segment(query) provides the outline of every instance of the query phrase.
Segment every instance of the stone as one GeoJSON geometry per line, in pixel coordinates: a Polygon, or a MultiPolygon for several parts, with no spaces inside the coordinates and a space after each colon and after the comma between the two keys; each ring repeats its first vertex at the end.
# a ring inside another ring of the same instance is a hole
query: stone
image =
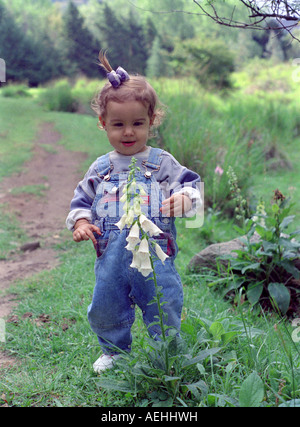
{"type": "MultiPolygon", "coordinates": [[[[243,240],[246,241],[246,235],[232,240],[231,241],[213,244],[204,249],[194,256],[191,260],[188,266],[189,271],[197,272],[204,267],[211,268],[215,268],[218,261],[225,266],[229,265],[228,264],[228,260],[217,259],[221,256],[226,255],[232,255],[233,257],[237,257],[237,255],[234,251],[243,249],[244,245],[243,240]]],[[[251,242],[255,243],[260,240],[259,234],[254,234],[251,239],[251,242]]]]}

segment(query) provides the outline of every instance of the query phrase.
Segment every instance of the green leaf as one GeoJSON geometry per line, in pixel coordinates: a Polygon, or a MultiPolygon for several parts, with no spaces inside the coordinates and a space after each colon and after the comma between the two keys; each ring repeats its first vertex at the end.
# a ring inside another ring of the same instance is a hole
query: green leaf
{"type": "Polygon", "coordinates": [[[300,277],[300,272],[293,263],[292,261],[287,260],[283,260],[278,264],[280,265],[289,273],[296,279],[299,279],[300,277]]]}
{"type": "Polygon", "coordinates": [[[195,357],[191,359],[189,359],[182,364],[182,369],[192,366],[206,359],[206,358],[215,354],[221,350],[221,348],[213,348],[205,350],[199,352],[198,356],[195,357]]]}
{"type": "Polygon", "coordinates": [[[214,339],[219,340],[220,340],[223,333],[225,333],[225,331],[223,325],[219,322],[213,322],[209,329],[209,332],[213,335],[214,339]]]}
{"type": "Polygon", "coordinates": [[[203,381],[201,380],[197,381],[197,382],[189,384],[184,384],[182,387],[183,391],[187,392],[188,391],[195,395],[196,398],[199,399],[201,398],[201,394],[206,395],[208,391],[208,387],[206,383],[203,381]],[[198,392],[200,391],[201,393],[198,392]]]}
{"type": "Polygon", "coordinates": [[[222,343],[224,346],[226,345],[240,334],[240,333],[236,331],[233,331],[229,332],[223,333],[221,337],[222,343]]]}
{"type": "Polygon", "coordinates": [[[300,407],[300,399],[294,399],[287,401],[279,405],[279,407],[300,407]]]}
{"type": "Polygon", "coordinates": [[[264,397],[264,386],[263,382],[256,372],[251,373],[242,384],[240,391],[239,398],[239,403],[241,407],[259,407],[264,397]]]}
{"type": "Polygon", "coordinates": [[[288,226],[292,221],[293,223],[293,221],[295,217],[295,215],[291,216],[288,216],[284,218],[280,225],[280,229],[282,230],[288,227],[288,226]]]}
{"type": "Polygon", "coordinates": [[[255,305],[259,300],[263,290],[263,284],[261,283],[257,283],[259,284],[252,285],[248,287],[246,294],[248,299],[251,304],[251,305],[255,305]]]}
{"type": "Polygon", "coordinates": [[[289,291],[284,284],[280,283],[270,283],[268,287],[268,290],[271,297],[283,315],[284,314],[286,313],[289,307],[290,301],[290,295],[289,291]]]}
{"type": "Polygon", "coordinates": [[[255,270],[259,269],[260,265],[260,263],[253,263],[245,267],[241,270],[241,272],[243,275],[246,271],[251,270],[255,270]]]}

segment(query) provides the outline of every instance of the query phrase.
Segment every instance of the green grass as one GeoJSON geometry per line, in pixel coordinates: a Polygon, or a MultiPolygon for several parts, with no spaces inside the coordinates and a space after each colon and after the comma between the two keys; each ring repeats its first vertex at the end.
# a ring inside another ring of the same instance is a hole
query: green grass
{"type": "MultiPolygon", "coordinates": [[[[97,339],[90,329],[86,317],[86,311],[91,299],[94,283],[93,267],[94,253],[91,243],[74,244],[66,231],[64,242],[57,247],[62,264],[54,270],[39,274],[17,284],[11,290],[19,296],[20,303],[14,311],[19,321],[6,324],[6,343],[1,346],[18,361],[16,365],[0,373],[0,402],[5,399],[10,406],[76,406],[123,407],[152,405],[158,397],[150,387],[147,393],[112,391],[100,386],[99,379],[92,370],[92,364],[99,355],[97,339]]],[[[176,264],[184,285],[184,304],[182,334],[191,355],[206,348],[223,347],[218,356],[206,359],[197,365],[191,374],[190,381],[204,380],[207,385],[207,393],[197,397],[187,392],[175,405],[202,406],[238,406],[246,379],[254,372],[261,378],[264,390],[260,406],[278,406],[300,398],[299,345],[291,340],[293,329],[290,323],[273,314],[259,313],[258,309],[251,309],[247,303],[232,305],[208,287],[209,270],[200,275],[188,274],[186,267],[190,259],[210,242],[223,241],[236,237],[233,227],[234,223],[226,193],[226,178],[224,174],[217,190],[217,206],[222,213],[216,216],[206,213],[204,226],[200,229],[187,229],[184,220],[177,220],[179,253],[176,264]],[[222,331],[233,340],[221,340],[218,331],[222,331]]],[[[197,167],[205,182],[207,201],[211,203],[214,170],[217,163],[226,168],[230,163],[234,167],[243,188],[253,204],[262,196],[268,204],[276,187],[286,195],[291,194],[295,203],[296,224],[300,225],[299,154],[298,114],[294,101],[287,105],[267,95],[264,100],[260,93],[244,94],[247,83],[244,75],[237,75],[239,91],[226,98],[204,92],[182,82],[155,81],[163,102],[170,106],[167,120],[161,131],[159,144],[163,144],[182,162],[197,167]],[[291,163],[293,169],[271,169],[261,155],[272,143],[291,163]]],[[[63,136],[60,142],[69,150],[88,152],[88,158],[83,167],[83,171],[99,155],[111,149],[104,134],[100,132],[93,117],[59,112],[46,112],[31,99],[4,98],[0,104],[0,115],[3,125],[0,132],[1,170],[4,177],[29,158],[39,122],[54,122],[56,130],[63,136]],[[19,124],[14,129],[15,119],[12,113],[18,109],[20,116],[19,124]]],[[[11,246],[8,240],[17,242],[21,239],[17,220],[0,215],[0,254],[5,258],[11,246]]],[[[147,334],[139,313],[133,328],[133,357],[143,360],[147,334]]],[[[111,382],[116,382],[124,377],[123,369],[117,368],[101,376],[111,382]]]]}
{"type": "Polygon", "coordinates": [[[5,213],[5,206],[0,204],[0,213],[1,211],[0,220],[0,262],[6,259],[8,259],[10,252],[15,250],[26,241],[27,237],[23,230],[20,229],[20,225],[17,218],[11,214],[5,213]]]}
{"type": "MultiPolygon", "coordinates": [[[[69,241],[60,247],[62,264],[55,270],[37,275],[12,289],[19,297],[21,301],[14,314],[18,316],[17,323],[7,323],[7,342],[4,349],[17,359],[17,366],[6,370],[0,380],[1,390],[10,406],[114,406],[118,407],[141,406],[150,398],[146,395],[135,395],[134,390],[130,393],[108,392],[98,385],[99,380],[92,370],[92,364],[99,354],[97,339],[90,329],[86,317],[86,311],[91,299],[94,284],[93,269],[94,255],[92,246],[88,243],[76,245],[69,241]]],[[[253,372],[259,372],[266,386],[263,406],[274,406],[299,396],[299,379],[296,371],[299,367],[299,360],[290,338],[291,327],[288,334],[285,326],[279,318],[266,316],[259,318],[246,307],[234,309],[217,294],[211,294],[203,277],[186,275],[181,260],[190,253],[182,248],[176,263],[183,279],[185,299],[182,328],[183,337],[191,348],[204,341],[214,346],[218,345],[208,335],[203,323],[216,322],[222,324],[226,332],[235,332],[237,338],[223,347],[221,357],[216,360],[213,366],[206,360],[199,366],[193,375],[205,381],[208,386],[208,394],[200,402],[201,406],[220,406],[231,401],[235,407],[239,399],[239,390],[244,380],[253,372]],[[283,350],[281,334],[288,349],[287,355],[283,350]]],[[[141,357],[141,348],[145,346],[147,334],[139,314],[133,328],[133,355],[137,358],[141,357]]],[[[117,380],[122,376],[122,372],[117,369],[103,375],[111,381],[117,380]]],[[[195,406],[192,399],[186,395],[186,405],[195,406]]],[[[179,234],[187,232],[181,223],[179,227],[179,234]]]]}
{"type": "Polygon", "coordinates": [[[43,113],[39,107],[29,99],[1,98],[0,107],[0,180],[4,177],[16,172],[21,168],[23,163],[31,157],[31,150],[37,134],[37,126],[41,121],[43,113]]]}

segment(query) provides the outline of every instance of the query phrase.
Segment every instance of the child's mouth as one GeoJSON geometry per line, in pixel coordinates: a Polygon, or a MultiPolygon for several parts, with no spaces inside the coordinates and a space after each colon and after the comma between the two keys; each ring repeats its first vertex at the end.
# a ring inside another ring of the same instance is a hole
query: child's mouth
{"type": "Polygon", "coordinates": [[[122,144],[128,147],[133,146],[135,143],[135,141],[130,141],[128,142],[122,141],[122,144]]]}

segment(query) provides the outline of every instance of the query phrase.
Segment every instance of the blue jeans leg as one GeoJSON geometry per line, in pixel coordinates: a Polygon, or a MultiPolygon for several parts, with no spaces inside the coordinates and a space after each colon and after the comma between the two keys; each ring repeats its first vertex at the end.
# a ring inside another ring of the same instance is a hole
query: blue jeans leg
{"type": "Polygon", "coordinates": [[[125,243],[125,237],[115,234],[110,239],[107,247],[101,257],[96,260],[95,267],[96,284],[94,290],[92,302],[88,309],[88,317],[92,330],[97,334],[100,345],[104,353],[109,354],[116,354],[121,350],[129,352],[132,340],[131,328],[135,318],[135,307],[133,301],[129,296],[130,292],[130,286],[128,282],[127,273],[129,266],[128,251],[124,249],[125,243]]]}
{"type": "MultiPolygon", "coordinates": [[[[183,290],[180,277],[176,270],[172,259],[166,260],[164,266],[160,260],[155,261],[154,264],[156,275],[157,283],[159,290],[162,294],[161,300],[161,304],[164,314],[164,324],[171,327],[175,328],[179,334],[181,323],[181,315],[183,303],[183,290]]],[[[149,276],[149,278],[143,278],[142,275],[135,270],[134,279],[134,284],[132,290],[132,295],[134,300],[142,310],[144,322],[148,329],[149,334],[155,338],[162,334],[159,324],[150,325],[158,320],[157,316],[159,315],[157,303],[153,301],[153,300],[156,295],[154,280],[149,280],[153,275],[149,276]]]]}

